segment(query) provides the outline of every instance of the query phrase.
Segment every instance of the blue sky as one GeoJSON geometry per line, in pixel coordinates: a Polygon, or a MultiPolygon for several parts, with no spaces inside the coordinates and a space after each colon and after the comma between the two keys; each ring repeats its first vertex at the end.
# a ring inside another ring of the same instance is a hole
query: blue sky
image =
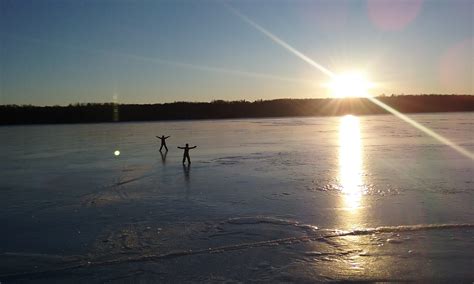
{"type": "Polygon", "coordinates": [[[240,99],[307,98],[328,97],[331,93],[322,85],[329,80],[327,76],[272,41],[229,9],[226,3],[315,61],[336,73],[354,70],[364,70],[368,77],[377,84],[373,94],[448,93],[473,94],[473,73],[474,3],[468,0],[356,1],[156,1],[68,1],[14,1],[0,0],[0,104],[25,104],[48,105],[87,102],[153,103],[179,101],[208,101],[216,99],[235,100],[240,99]]]}

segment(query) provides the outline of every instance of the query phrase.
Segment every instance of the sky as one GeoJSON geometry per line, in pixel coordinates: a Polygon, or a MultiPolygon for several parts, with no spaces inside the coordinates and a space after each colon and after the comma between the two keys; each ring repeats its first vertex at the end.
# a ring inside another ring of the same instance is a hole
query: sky
{"type": "Polygon", "coordinates": [[[250,100],[284,98],[316,98],[332,96],[326,85],[330,79],[325,73],[309,64],[264,33],[263,29],[321,66],[337,74],[356,70],[364,73],[374,84],[370,94],[474,94],[474,0],[391,0],[249,1],[214,1],[69,0],[59,1],[41,0],[0,0],[0,104],[66,105],[72,103],[103,102],[134,103],[158,103],[179,101],[250,100]]]}

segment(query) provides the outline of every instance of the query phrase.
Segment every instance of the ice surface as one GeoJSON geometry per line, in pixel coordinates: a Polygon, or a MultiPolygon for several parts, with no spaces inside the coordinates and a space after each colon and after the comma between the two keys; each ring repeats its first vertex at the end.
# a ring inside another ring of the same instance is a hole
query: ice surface
{"type": "MultiPolygon", "coordinates": [[[[342,118],[301,118],[72,125],[17,126],[0,128],[1,150],[0,217],[0,280],[85,281],[143,281],[268,282],[338,280],[473,280],[474,216],[474,162],[391,116],[382,115],[356,118],[357,123],[344,130],[342,118]],[[181,165],[181,151],[175,147],[186,143],[199,146],[191,152],[192,165],[188,168],[181,165]],[[171,135],[167,141],[170,151],[165,155],[158,152],[159,145],[155,135],[171,135]]],[[[474,152],[474,115],[469,113],[415,115],[412,118],[474,152]]]]}

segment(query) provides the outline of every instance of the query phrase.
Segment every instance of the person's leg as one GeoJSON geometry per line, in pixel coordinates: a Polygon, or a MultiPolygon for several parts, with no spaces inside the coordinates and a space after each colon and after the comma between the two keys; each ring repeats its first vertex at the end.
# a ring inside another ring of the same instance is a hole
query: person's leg
{"type": "Polygon", "coordinates": [[[167,145],[165,143],[164,146],[166,150],[167,152],[168,150],[167,145]]]}
{"type": "Polygon", "coordinates": [[[186,155],[183,155],[183,158],[182,163],[184,164],[186,159],[186,155]]]}
{"type": "Polygon", "coordinates": [[[188,164],[191,164],[190,156],[188,154],[187,156],[188,164]]]}
{"type": "Polygon", "coordinates": [[[161,151],[163,147],[163,144],[161,144],[159,151],[161,151]]]}

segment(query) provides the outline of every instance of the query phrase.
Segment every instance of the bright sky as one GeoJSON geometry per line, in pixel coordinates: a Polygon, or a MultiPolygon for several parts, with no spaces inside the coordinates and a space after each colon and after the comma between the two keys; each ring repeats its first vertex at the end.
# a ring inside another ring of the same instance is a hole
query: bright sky
{"type": "Polygon", "coordinates": [[[289,98],[313,98],[330,96],[327,89],[328,76],[273,41],[237,14],[240,13],[316,62],[335,73],[357,70],[364,72],[377,86],[370,91],[374,94],[454,93],[474,94],[474,0],[436,0],[300,1],[124,1],[100,0],[74,1],[0,0],[0,104],[62,105],[79,102],[153,103],[179,101],[194,101],[289,98]]]}

